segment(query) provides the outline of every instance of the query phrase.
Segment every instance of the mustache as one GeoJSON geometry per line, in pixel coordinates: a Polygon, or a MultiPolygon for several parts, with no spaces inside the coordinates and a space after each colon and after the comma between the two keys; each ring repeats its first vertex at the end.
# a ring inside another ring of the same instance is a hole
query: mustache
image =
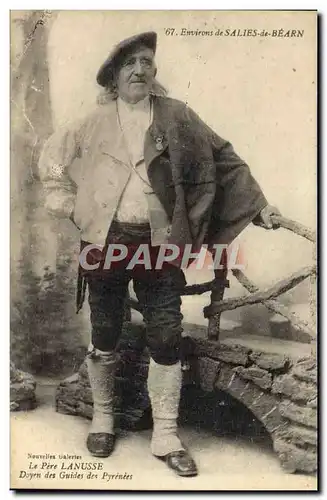
{"type": "Polygon", "coordinates": [[[146,80],[141,78],[136,79],[134,78],[129,81],[132,83],[146,83],[146,80]]]}

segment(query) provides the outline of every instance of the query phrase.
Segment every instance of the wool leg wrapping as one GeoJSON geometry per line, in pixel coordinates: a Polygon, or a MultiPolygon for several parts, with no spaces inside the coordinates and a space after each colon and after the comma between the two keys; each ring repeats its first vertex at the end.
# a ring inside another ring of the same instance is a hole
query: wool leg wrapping
{"type": "Polygon", "coordinates": [[[153,420],[153,429],[151,445],[151,450],[154,455],[159,456],[164,456],[174,451],[183,450],[184,448],[177,434],[177,422],[179,406],[181,386],[182,380],[181,363],[179,362],[173,365],[163,365],[156,363],[151,357],[149,366],[148,383],[148,390],[152,408],[153,420]]]}
{"type": "Polygon", "coordinates": [[[114,397],[115,375],[116,361],[114,352],[106,352],[95,350],[87,355],[86,361],[93,398],[93,417],[89,433],[102,433],[100,432],[114,434],[114,397]]]}

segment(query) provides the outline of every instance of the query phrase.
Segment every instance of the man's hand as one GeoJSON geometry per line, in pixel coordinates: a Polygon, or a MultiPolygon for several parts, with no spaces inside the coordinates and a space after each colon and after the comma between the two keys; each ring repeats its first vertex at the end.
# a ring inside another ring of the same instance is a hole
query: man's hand
{"type": "Polygon", "coordinates": [[[257,216],[253,221],[253,224],[257,225],[266,229],[270,229],[279,227],[278,224],[272,222],[271,216],[276,215],[281,215],[280,211],[275,207],[270,205],[266,205],[257,216]]]}

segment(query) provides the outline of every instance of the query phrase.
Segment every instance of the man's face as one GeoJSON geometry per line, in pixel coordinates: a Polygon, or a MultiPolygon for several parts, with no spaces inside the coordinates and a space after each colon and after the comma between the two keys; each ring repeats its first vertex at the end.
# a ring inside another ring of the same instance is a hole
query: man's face
{"type": "Polygon", "coordinates": [[[116,82],[119,96],[126,101],[131,103],[135,103],[145,98],[148,94],[155,76],[156,71],[154,61],[154,53],[150,48],[144,47],[138,47],[125,58],[118,72],[116,82]]]}

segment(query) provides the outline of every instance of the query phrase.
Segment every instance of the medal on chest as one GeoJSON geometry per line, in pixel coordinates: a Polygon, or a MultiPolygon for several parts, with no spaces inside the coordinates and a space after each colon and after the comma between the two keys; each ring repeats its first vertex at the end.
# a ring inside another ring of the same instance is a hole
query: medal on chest
{"type": "Polygon", "coordinates": [[[163,146],[163,137],[161,136],[157,137],[156,137],[155,141],[156,143],[156,147],[157,151],[162,151],[164,147],[163,146]]]}

